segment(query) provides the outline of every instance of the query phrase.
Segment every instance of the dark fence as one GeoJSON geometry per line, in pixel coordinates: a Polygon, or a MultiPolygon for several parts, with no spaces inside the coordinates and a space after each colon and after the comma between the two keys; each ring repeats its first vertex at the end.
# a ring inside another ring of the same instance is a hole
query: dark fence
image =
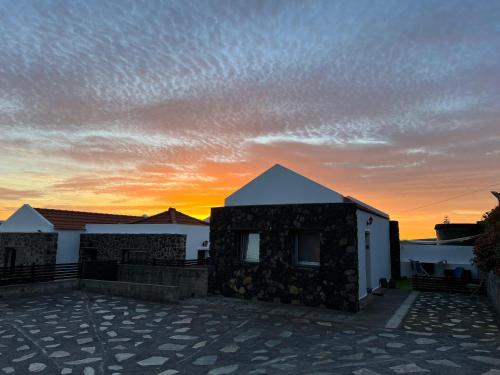
{"type": "MultiPolygon", "coordinates": [[[[78,278],[105,280],[116,281],[118,277],[118,267],[119,263],[116,261],[88,261],[81,263],[56,264],[8,267],[0,267],[0,285],[8,285],[60,280],[78,278]]],[[[191,260],[175,260],[153,259],[146,260],[142,259],[130,259],[124,264],[182,267],[205,266],[211,264],[210,258],[205,259],[191,260]]]]}
{"type": "Polygon", "coordinates": [[[80,263],[69,263],[67,264],[37,265],[27,266],[16,266],[15,268],[5,267],[0,268],[0,285],[6,285],[39,282],[78,278],[80,277],[80,263]]]}
{"type": "Polygon", "coordinates": [[[206,266],[211,264],[211,258],[204,258],[206,259],[182,260],[176,260],[154,259],[129,259],[124,262],[124,264],[141,265],[167,266],[178,267],[206,266]]]}
{"type": "Polygon", "coordinates": [[[486,291],[484,286],[479,279],[464,280],[451,277],[441,277],[419,276],[414,276],[412,279],[413,289],[419,291],[443,292],[462,293],[466,293],[470,294],[474,293],[485,294],[486,291]]]}

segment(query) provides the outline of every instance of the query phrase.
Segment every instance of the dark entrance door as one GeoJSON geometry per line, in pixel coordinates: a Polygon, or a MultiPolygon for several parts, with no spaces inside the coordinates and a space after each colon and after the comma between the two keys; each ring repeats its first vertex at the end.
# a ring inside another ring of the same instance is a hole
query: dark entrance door
{"type": "Polygon", "coordinates": [[[4,266],[8,268],[12,271],[15,269],[16,259],[16,250],[15,248],[7,247],[5,250],[4,266]]]}

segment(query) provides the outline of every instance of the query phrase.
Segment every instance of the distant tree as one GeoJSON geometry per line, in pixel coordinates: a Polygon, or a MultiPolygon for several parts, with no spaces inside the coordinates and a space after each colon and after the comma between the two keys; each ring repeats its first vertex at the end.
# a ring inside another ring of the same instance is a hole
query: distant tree
{"type": "Polygon", "coordinates": [[[474,246],[474,262],[478,267],[481,270],[485,272],[493,271],[498,275],[500,275],[500,205],[485,214],[484,213],[482,222],[484,231],[477,239],[474,246]]]}

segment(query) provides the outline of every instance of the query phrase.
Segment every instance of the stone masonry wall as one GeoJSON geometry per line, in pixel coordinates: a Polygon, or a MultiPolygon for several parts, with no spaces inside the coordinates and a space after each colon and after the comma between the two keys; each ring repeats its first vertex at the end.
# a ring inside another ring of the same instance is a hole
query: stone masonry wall
{"type": "Polygon", "coordinates": [[[118,280],[128,282],[179,286],[179,294],[181,298],[200,297],[207,297],[208,273],[208,267],[171,267],[123,264],[118,266],[118,280]]]}
{"type": "Polygon", "coordinates": [[[80,239],[80,254],[82,254],[82,250],[88,248],[97,249],[97,261],[115,260],[120,261],[122,257],[122,250],[137,251],[146,251],[146,259],[181,260],[185,259],[186,245],[186,235],[176,234],[81,234],[80,239]]]}
{"type": "Polygon", "coordinates": [[[319,204],[256,206],[242,206],[213,208],[211,214],[210,241],[211,245],[210,254],[214,262],[209,281],[209,290],[223,295],[244,298],[255,298],[266,301],[279,300],[284,303],[293,303],[314,306],[323,305],[327,307],[355,312],[359,310],[356,206],[348,203],[339,204],[319,204]],[[314,231],[320,233],[320,267],[294,266],[293,261],[293,235],[300,231],[314,231]],[[241,262],[238,242],[242,231],[260,232],[260,262],[256,264],[241,262]]]}
{"type": "Polygon", "coordinates": [[[57,233],[0,233],[0,267],[8,266],[4,264],[5,262],[5,254],[6,248],[16,248],[16,266],[55,264],[56,260],[58,235],[57,233]]]}

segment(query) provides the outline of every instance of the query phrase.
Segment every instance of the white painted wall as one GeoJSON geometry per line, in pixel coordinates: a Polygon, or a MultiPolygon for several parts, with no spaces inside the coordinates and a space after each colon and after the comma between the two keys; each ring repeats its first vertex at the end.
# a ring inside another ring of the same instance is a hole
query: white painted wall
{"type": "Polygon", "coordinates": [[[54,232],[54,226],[46,219],[28,204],[22,206],[7,219],[0,227],[0,232],[29,232],[27,233],[36,232],[54,232]]]}
{"type": "Polygon", "coordinates": [[[373,214],[368,213],[362,210],[357,209],[358,249],[359,291],[359,299],[366,297],[367,291],[365,245],[365,230],[370,230],[371,246],[371,284],[373,289],[378,288],[380,278],[387,278],[388,281],[391,277],[390,254],[389,220],[373,214]],[[372,224],[367,226],[367,222],[371,216],[373,219],[372,224]]]}
{"type": "Polygon", "coordinates": [[[303,176],[280,165],[275,165],[235,192],[225,199],[225,206],[265,205],[280,204],[330,203],[341,203],[343,199],[342,195],[303,176]]]}
{"type": "MultiPolygon", "coordinates": [[[[184,225],[177,225],[177,233],[186,234],[187,238],[186,251],[186,259],[197,259],[197,254],[198,250],[203,248],[202,243],[209,240],[210,226],[184,225]]],[[[206,246],[205,249],[209,249],[206,246]]]]}
{"type": "Polygon", "coordinates": [[[463,267],[464,269],[471,270],[474,278],[478,276],[478,270],[471,262],[473,255],[473,246],[439,245],[430,245],[412,244],[401,240],[400,252],[401,270],[401,276],[412,276],[410,261],[411,260],[429,263],[437,263],[446,260],[447,264],[445,267],[435,264],[435,276],[444,276],[444,269],[453,269],[456,267],[463,267]]]}
{"type": "Polygon", "coordinates": [[[75,263],[79,262],[80,235],[84,231],[74,230],[58,230],[58,245],[56,259],[56,264],[69,263],[75,263]]]}
{"type": "Polygon", "coordinates": [[[197,253],[199,249],[202,249],[202,243],[209,240],[209,226],[195,225],[169,224],[86,224],[86,233],[112,233],[135,234],[186,234],[186,259],[197,259],[197,253]]]}

